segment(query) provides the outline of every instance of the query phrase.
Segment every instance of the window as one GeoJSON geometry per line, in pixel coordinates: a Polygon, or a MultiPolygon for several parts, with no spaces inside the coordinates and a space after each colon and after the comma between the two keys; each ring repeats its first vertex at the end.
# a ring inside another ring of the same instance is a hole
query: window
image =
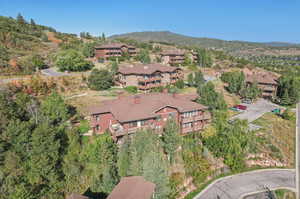
{"type": "Polygon", "coordinates": [[[98,131],[100,130],[100,126],[98,125],[97,124],[95,128],[97,132],[98,131]]]}
{"type": "Polygon", "coordinates": [[[133,127],[137,127],[137,121],[135,121],[130,123],[129,122],[129,127],[132,128],[133,127]]]}
{"type": "Polygon", "coordinates": [[[183,126],[183,128],[187,128],[192,127],[192,123],[184,123],[183,126]]]}
{"type": "Polygon", "coordinates": [[[168,118],[169,119],[174,119],[175,117],[175,113],[169,113],[168,118]]]}
{"type": "Polygon", "coordinates": [[[161,115],[159,115],[156,117],[156,121],[161,121],[161,115]]]}
{"type": "Polygon", "coordinates": [[[96,115],[95,118],[96,121],[99,121],[100,120],[100,116],[98,115],[96,115]]]}
{"type": "Polygon", "coordinates": [[[142,120],[141,122],[141,126],[145,126],[146,124],[146,120],[142,120]]]}

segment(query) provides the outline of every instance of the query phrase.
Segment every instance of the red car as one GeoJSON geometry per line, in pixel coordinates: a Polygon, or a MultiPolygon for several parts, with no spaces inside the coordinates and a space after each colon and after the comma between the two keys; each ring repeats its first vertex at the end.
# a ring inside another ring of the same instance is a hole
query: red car
{"type": "Polygon", "coordinates": [[[241,105],[236,105],[233,107],[241,110],[246,110],[247,108],[247,106],[241,105]]]}

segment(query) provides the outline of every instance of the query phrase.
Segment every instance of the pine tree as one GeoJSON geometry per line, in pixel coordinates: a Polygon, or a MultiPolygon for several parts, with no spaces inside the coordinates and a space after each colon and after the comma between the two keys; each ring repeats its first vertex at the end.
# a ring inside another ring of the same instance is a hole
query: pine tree
{"type": "Polygon", "coordinates": [[[169,184],[169,179],[167,162],[166,161],[163,157],[162,153],[158,150],[152,150],[154,151],[149,151],[147,155],[144,159],[142,163],[143,167],[143,175],[145,178],[147,180],[154,183],[156,185],[155,190],[154,199],[164,199],[168,196],[170,191],[169,184]]]}
{"type": "Polygon", "coordinates": [[[62,185],[61,183],[63,173],[60,168],[61,162],[61,156],[60,152],[62,151],[61,140],[58,138],[61,138],[61,129],[55,128],[44,122],[39,125],[33,132],[31,142],[31,150],[29,154],[28,169],[27,176],[31,184],[37,187],[44,187],[39,189],[39,193],[45,195],[45,197],[49,196],[48,194],[52,195],[54,193],[60,193],[59,188],[60,190],[62,185]]]}
{"type": "Polygon", "coordinates": [[[106,39],[106,37],[104,33],[103,32],[101,37],[102,41],[105,41],[106,39]]]}
{"type": "Polygon", "coordinates": [[[30,23],[32,26],[36,26],[36,24],[34,20],[32,19],[30,19],[30,23]]]}
{"type": "Polygon", "coordinates": [[[130,138],[127,136],[124,137],[124,142],[121,147],[118,154],[118,172],[121,177],[129,176],[128,175],[130,164],[130,138]]]}
{"type": "Polygon", "coordinates": [[[181,144],[181,137],[179,134],[179,128],[175,120],[173,118],[172,120],[168,120],[164,129],[162,137],[164,151],[167,153],[170,163],[174,163],[175,162],[175,158],[176,152],[181,144]]]}
{"type": "Polygon", "coordinates": [[[192,87],[193,86],[195,85],[194,80],[194,75],[195,74],[191,73],[188,75],[188,78],[187,82],[188,80],[188,85],[192,87]]]}
{"type": "Polygon", "coordinates": [[[195,73],[194,78],[194,82],[196,87],[198,87],[204,84],[205,82],[204,76],[203,75],[201,71],[199,71],[195,73]]]}
{"type": "Polygon", "coordinates": [[[26,22],[22,15],[19,13],[18,14],[16,19],[19,24],[25,24],[26,22]]]}

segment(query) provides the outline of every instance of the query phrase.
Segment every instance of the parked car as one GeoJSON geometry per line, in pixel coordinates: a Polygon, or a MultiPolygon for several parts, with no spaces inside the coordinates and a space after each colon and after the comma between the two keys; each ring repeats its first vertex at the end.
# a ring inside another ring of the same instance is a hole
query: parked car
{"type": "Polygon", "coordinates": [[[247,110],[247,106],[241,105],[236,105],[233,107],[240,110],[244,110],[242,111],[247,110]]]}
{"type": "Polygon", "coordinates": [[[242,99],[242,103],[248,104],[252,104],[252,100],[248,99],[242,99]]]}

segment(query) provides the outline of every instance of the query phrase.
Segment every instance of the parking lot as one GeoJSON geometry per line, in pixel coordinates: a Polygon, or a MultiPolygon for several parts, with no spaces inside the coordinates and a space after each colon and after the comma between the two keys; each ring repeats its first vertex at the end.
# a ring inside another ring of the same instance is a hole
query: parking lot
{"type": "Polygon", "coordinates": [[[241,104],[247,106],[247,110],[246,110],[239,114],[232,117],[231,120],[237,119],[246,120],[250,123],[254,121],[260,117],[264,114],[271,111],[276,108],[277,108],[281,107],[271,102],[264,99],[259,99],[259,100],[252,104],[241,104]]]}

